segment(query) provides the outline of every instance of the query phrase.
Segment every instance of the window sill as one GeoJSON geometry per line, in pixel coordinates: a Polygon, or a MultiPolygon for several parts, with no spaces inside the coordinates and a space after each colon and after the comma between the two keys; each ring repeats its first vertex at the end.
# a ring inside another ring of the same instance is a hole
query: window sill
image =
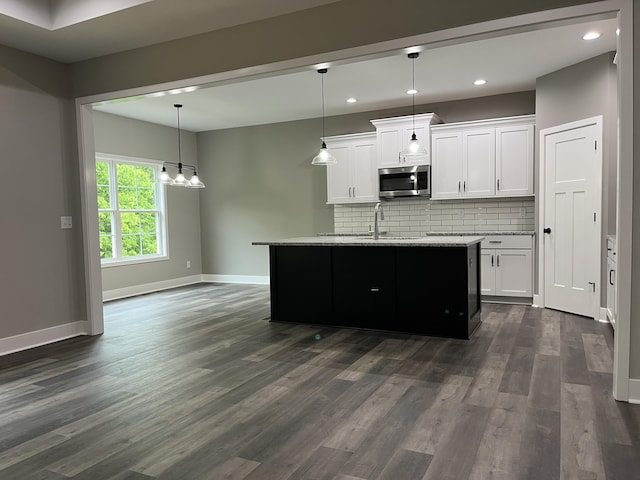
{"type": "Polygon", "coordinates": [[[141,264],[161,261],[165,261],[169,260],[169,255],[159,255],[157,256],[153,256],[141,258],[139,257],[123,260],[119,260],[101,261],[101,268],[120,267],[141,264]]]}

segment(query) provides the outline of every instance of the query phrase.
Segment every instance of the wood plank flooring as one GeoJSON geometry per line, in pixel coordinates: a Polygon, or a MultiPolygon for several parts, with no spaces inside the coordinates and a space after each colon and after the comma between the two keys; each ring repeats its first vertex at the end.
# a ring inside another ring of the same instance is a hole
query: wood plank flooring
{"type": "Polygon", "coordinates": [[[483,324],[470,341],[331,328],[269,323],[269,288],[261,286],[203,284],[105,304],[105,335],[72,339],[0,358],[0,479],[159,480],[171,479],[294,480],[554,480],[640,480],[640,407],[614,401],[611,395],[612,335],[610,326],[564,313],[521,306],[483,304],[483,324]]]}

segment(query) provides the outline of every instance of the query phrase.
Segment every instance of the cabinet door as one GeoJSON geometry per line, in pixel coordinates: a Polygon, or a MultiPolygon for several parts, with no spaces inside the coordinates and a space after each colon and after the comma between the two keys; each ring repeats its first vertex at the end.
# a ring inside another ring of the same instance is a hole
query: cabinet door
{"type": "Polygon", "coordinates": [[[481,295],[496,295],[495,284],[495,259],[496,251],[492,249],[481,249],[481,295]]]}
{"type": "Polygon", "coordinates": [[[496,195],[501,196],[533,195],[533,177],[534,173],[533,162],[533,137],[534,129],[533,125],[521,125],[517,126],[496,128],[496,195]]]}
{"type": "Polygon", "coordinates": [[[420,122],[415,124],[415,130],[412,123],[402,128],[402,134],[400,140],[400,151],[403,152],[410,142],[414,130],[419,143],[427,152],[427,154],[422,156],[401,156],[402,164],[407,166],[422,165],[426,165],[430,164],[430,130],[428,125],[420,122]]]}
{"type": "Polygon", "coordinates": [[[606,304],[607,312],[607,316],[612,325],[615,327],[615,322],[616,318],[615,311],[615,298],[616,269],[616,264],[611,258],[607,258],[607,282],[606,293],[607,299],[606,304]]]}
{"type": "Polygon", "coordinates": [[[348,145],[340,144],[329,146],[331,154],[338,160],[336,164],[326,166],[327,172],[327,203],[331,204],[336,203],[349,203],[352,199],[350,177],[350,154],[348,145]]]}
{"type": "Polygon", "coordinates": [[[483,129],[464,131],[462,135],[463,141],[463,182],[462,191],[464,196],[479,197],[493,196],[495,193],[494,181],[495,175],[495,131],[492,127],[487,129],[483,129]]]}
{"type": "Polygon", "coordinates": [[[401,131],[399,127],[381,127],[377,129],[378,157],[378,168],[396,167],[401,166],[400,150],[401,140],[401,131]]]}
{"type": "Polygon", "coordinates": [[[351,155],[351,171],[352,201],[359,202],[374,202],[378,200],[378,182],[376,158],[376,147],[375,138],[370,141],[364,141],[356,143],[352,146],[351,155]]]}
{"type": "Polygon", "coordinates": [[[528,249],[505,249],[503,250],[496,250],[496,262],[495,273],[496,295],[505,296],[532,297],[532,252],[528,249]]]}
{"type": "Polygon", "coordinates": [[[396,305],[395,261],[395,249],[383,247],[338,247],[332,249],[333,290],[334,312],[341,325],[365,328],[383,328],[394,316],[396,305]]]}
{"type": "Polygon", "coordinates": [[[458,198],[461,196],[462,180],[462,134],[459,132],[442,132],[431,135],[432,149],[432,199],[443,199],[458,198]]]}
{"type": "Polygon", "coordinates": [[[303,246],[270,246],[271,306],[272,320],[276,321],[299,322],[302,318],[304,322],[324,324],[330,322],[333,310],[331,284],[331,247],[303,246]]]}

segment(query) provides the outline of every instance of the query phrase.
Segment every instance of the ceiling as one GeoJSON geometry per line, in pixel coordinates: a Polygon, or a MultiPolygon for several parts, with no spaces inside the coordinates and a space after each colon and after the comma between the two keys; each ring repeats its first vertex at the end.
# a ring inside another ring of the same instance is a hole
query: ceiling
{"type": "Polygon", "coordinates": [[[66,63],[70,63],[207,32],[333,3],[339,0],[9,0],[0,0],[0,44],[20,49],[66,63]]]}
{"type": "MultiPolygon", "coordinates": [[[[536,78],[598,55],[616,49],[616,19],[610,19],[545,29],[431,49],[416,47],[422,50],[415,62],[416,105],[535,89],[536,78]],[[599,31],[602,35],[597,40],[586,41],[581,38],[588,31],[599,31]],[[482,86],[476,86],[472,83],[481,77],[488,82],[482,86]]],[[[312,65],[307,70],[264,78],[244,80],[217,86],[191,87],[189,92],[175,90],[107,102],[93,107],[100,111],[170,126],[176,125],[175,103],[184,104],[181,113],[181,127],[195,132],[321,117],[321,78],[312,65]]],[[[326,116],[330,116],[404,106],[411,114],[411,97],[405,93],[412,85],[412,64],[404,53],[385,57],[332,66],[324,76],[326,116]],[[356,97],[357,103],[346,103],[348,97],[356,97]]]]}
{"type": "MultiPolygon", "coordinates": [[[[72,62],[267,18],[335,2],[335,0],[180,0],[46,0],[0,0],[0,43],[64,62],[72,62]]],[[[406,45],[421,52],[415,63],[416,105],[535,89],[536,78],[616,48],[616,19],[592,21],[434,48],[416,45],[406,45]],[[582,35],[591,29],[603,34],[598,40],[582,41],[582,35]],[[475,86],[471,83],[478,78],[487,79],[487,85],[475,86]]],[[[182,128],[195,132],[321,117],[321,77],[310,64],[309,69],[217,85],[211,85],[116,100],[93,106],[96,110],[168,126],[176,125],[175,102],[185,105],[180,113],[182,128]]],[[[412,83],[412,64],[406,55],[395,52],[391,55],[330,66],[324,78],[326,116],[406,106],[408,115],[411,111],[411,97],[405,93],[412,83]],[[346,103],[348,97],[358,98],[356,103],[346,103]]]]}

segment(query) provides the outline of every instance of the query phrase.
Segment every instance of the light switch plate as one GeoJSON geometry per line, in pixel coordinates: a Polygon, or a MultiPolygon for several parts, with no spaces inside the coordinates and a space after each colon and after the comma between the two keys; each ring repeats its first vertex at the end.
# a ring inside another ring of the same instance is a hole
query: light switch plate
{"type": "Polygon", "coordinates": [[[72,217],[70,216],[62,216],[61,215],[60,220],[61,229],[71,229],[72,227],[72,217]]]}

